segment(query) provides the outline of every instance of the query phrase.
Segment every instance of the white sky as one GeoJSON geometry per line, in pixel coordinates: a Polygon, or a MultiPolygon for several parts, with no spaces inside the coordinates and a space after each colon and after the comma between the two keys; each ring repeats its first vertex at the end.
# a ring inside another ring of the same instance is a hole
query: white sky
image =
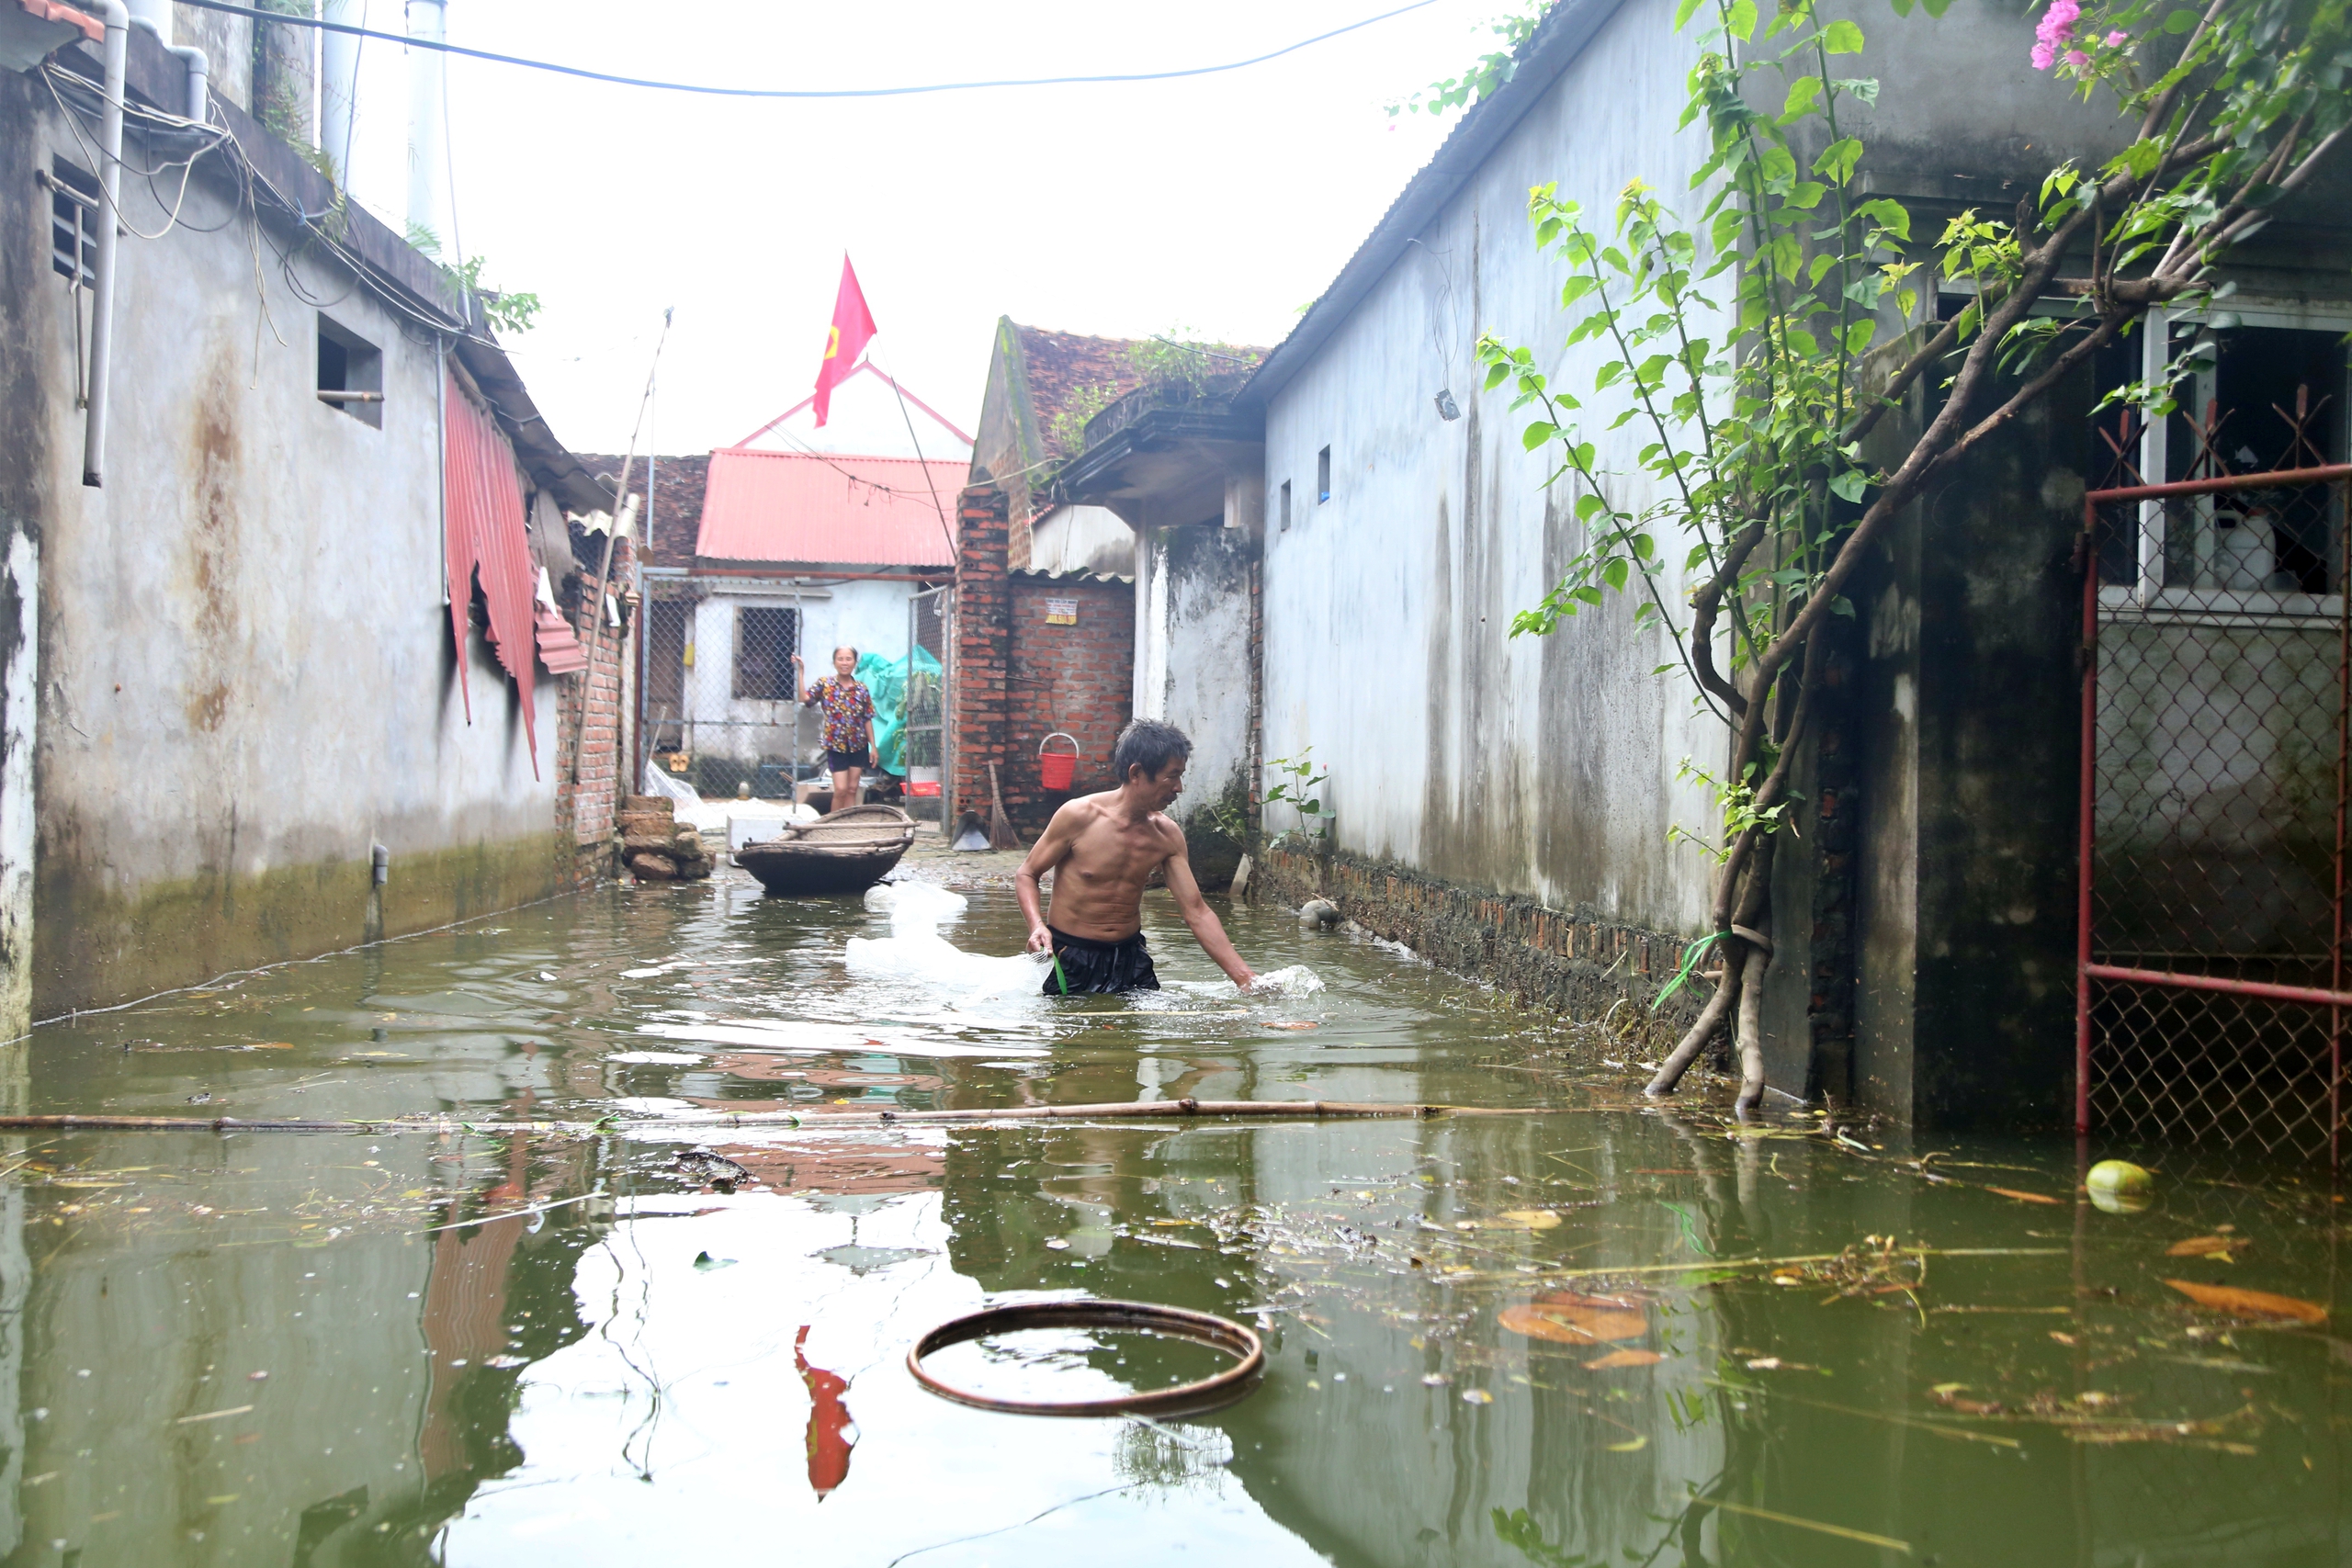
{"type": "MultiPolygon", "coordinates": [[[[452,57],[447,69],[458,245],[487,257],[486,286],[537,291],[545,312],[509,349],[560,439],[577,450],[619,450],[628,438],[664,305],[676,311],[660,377],[656,443],[670,454],[731,443],[808,395],[821,352],[844,248],[853,256],[879,330],[871,356],[953,422],[973,427],[997,317],[1076,333],[1134,337],[1181,327],[1223,341],[1274,344],[1319,293],[1451,126],[1422,114],[1388,118],[1384,107],[1492,47],[1482,23],[1510,0],[1440,0],[1428,7],[1246,71],[1158,84],[1003,89],[868,100],[732,101],[614,86],[452,57]]],[[[450,42],[646,77],[755,86],[865,85],[1161,69],[1246,58],[1389,8],[1396,0],[1194,0],[1187,6],[1107,5],[1102,0],[901,0],[886,7],[798,0],[707,0],[670,7],[632,0],[449,0],[450,42]]],[[[398,227],[405,199],[406,55],[371,39],[363,45],[354,192],[398,227]]],[[[401,0],[370,0],[367,26],[403,31],[401,0]]]]}

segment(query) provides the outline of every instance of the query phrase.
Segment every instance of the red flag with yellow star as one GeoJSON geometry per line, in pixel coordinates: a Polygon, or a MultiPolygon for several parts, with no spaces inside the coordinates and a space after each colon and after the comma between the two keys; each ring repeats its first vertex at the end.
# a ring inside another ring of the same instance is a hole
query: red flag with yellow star
{"type": "Polygon", "coordinates": [[[831,391],[854,370],[876,329],[846,253],[827,345],[817,378],[814,400],[815,424],[820,428],[828,420],[831,391]]]}

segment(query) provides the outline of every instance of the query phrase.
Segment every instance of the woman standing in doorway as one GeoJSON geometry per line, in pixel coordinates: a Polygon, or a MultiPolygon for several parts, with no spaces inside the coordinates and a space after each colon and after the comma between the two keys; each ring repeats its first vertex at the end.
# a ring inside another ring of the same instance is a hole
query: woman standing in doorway
{"type": "MultiPolygon", "coordinates": [[[[854,677],[859,652],[853,647],[843,646],[832,651],[833,674],[804,688],[803,704],[819,707],[823,716],[824,761],[833,783],[832,809],[840,810],[859,803],[862,769],[879,766],[874,749],[873,724],[876,711],[870,691],[854,677]]],[[[805,677],[805,665],[797,653],[792,657],[797,672],[805,677]]]]}

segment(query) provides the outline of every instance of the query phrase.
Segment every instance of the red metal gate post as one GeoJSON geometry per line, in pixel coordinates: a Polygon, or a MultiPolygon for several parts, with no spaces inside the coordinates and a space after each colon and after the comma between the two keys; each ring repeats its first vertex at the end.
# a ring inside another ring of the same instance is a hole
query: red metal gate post
{"type": "MultiPolygon", "coordinates": [[[[2330,987],[2340,994],[2345,989],[2347,787],[2352,787],[2352,482],[2343,486],[2339,508],[2339,576],[2338,580],[2339,673],[2338,750],[2335,809],[2335,840],[2330,987]]],[[[2344,1009],[2340,1004],[2330,1008],[2329,1148],[2331,1169],[2340,1166],[2342,1057],[2344,1009]]]]}
{"type": "Polygon", "coordinates": [[[2079,1138],[2087,1134],[2090,1124],[2090,967],[2093,912],[2093,861],[2096,799],[2095,752],[2097,739],[2098,613],[2100,564],[2097,503],[2086,494],[2085,509],[2078,850],[2078,920],[2075,1031],[2075,1129],[2079,1138]]]}

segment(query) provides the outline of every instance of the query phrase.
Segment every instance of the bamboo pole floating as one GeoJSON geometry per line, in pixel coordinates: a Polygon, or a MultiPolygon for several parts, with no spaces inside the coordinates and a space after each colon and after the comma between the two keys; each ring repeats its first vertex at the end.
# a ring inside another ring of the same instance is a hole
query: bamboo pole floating
{"type": "Polygon", "coordinates": [[[0,1116],[0,1132],[152,1132],[230,1134],[249,1132],[497,1134],[522,1133],[584,1134],[618,1130],[671,1127],[821,1129],[825,1126],[966,1123],[1048,1120],[1179,1120],[1211,1117],[1286,1120],[1547,1115],[1557,1113],[1558,1107],[1492,1108],[1395,1102],[1283,1101],[1206,1101],[1186,1098],[1173,1100],[1007,1107],[998,1109],[811,1112],[780,1111],[587,1122],[492,1122],[447,1118],[364,1121],[154,1117],[67,1114],[0,1116]]]}

